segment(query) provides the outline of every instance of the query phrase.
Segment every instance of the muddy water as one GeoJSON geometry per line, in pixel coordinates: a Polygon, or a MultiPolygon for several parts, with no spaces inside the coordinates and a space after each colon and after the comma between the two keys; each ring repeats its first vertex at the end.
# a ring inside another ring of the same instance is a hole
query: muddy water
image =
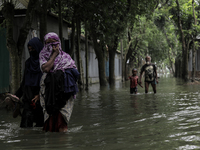
{"type": "Polygon", "coordinates": [[[123,83],[118,81],[115,88],[108,88],[100,89],[98,84],[90,86],[90,88],[88,92],[83,91],[78,94],[75,102],[74,109],[69,126],[69,131],[66,133],[45,133],[39,128],[19,129],[20,117],[13,119],[11,113],[2,108],[0,110],[0,148],[3,150],[9,150],[13,149],[18,150],[31,149],[39,149],[43,150],[56,149],[60,150],[64,149],[83,150],[83,149],[92,150],[96,149],[103,150],[113,150],[132,149],[143,150],[150,149],[154,150],[181,149],[200,149],[200,102],[200,85],[184,85],[180,80],[164,76],[159,79],[160,82],[157,86],[157,94],[153,94],[152,88],[150,87],[150,94],[144,94],[144,89],[139,87],[138,88],[138,95],[129,95],[129,82],[123,83]]]}

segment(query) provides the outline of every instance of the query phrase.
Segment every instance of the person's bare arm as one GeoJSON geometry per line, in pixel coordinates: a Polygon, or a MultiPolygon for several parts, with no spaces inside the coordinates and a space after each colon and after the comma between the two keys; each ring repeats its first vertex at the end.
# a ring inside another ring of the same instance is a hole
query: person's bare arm
{"type": "Polygon", "coordinates": [[[36,94],[32,100],[34,103],[35,103],[40,100],[40,98],[39,93],[37,96],[36,94]]]}
{"type": "Polygon", "coordinates": [[[158,83],[157,70],[156,68],[155,72],[156,82],[158,83]]]}
{"type": "Polygon", "coordinates": [[[56,58],[59,53],[59,45],[55,46],[57,47],[53,46],[53,51],[52,55],[51,55],[49,60],[44,64],[43,63],[42,68],[43,72],[44,72],[48,73],[52,68],[54,65],[55,58],[56,58]]]}
{"type": "Polygon", "coordinates": [[[130,79],[130,76],[127,76],[129,77],[125,79],[126,81],[130,79]]]}
{"type": "Polygon", "coordinates": [[[141,80],[143,71],[141,71],[139,77],[139,82],[137,83],[142,84],[141,80]]]}
{"type": "MultiPolygon", "coordinates": [[[[137,78],[137,82],[143,88],[143,86],[141,85],[142,83],[141,81],[139,82],[137,78]]],[[[141,80],[141,79],[140,79],[141,80]]]]}

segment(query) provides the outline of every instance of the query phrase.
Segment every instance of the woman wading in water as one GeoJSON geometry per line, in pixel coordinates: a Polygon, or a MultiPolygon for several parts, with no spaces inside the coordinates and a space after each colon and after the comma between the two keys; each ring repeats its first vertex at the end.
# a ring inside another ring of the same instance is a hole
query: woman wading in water
{"type": "Polygon", "coordinates": [[[40,87],[41,85],[40,94],[40,101],[43,108],[44,118],[44,123],[43,130],[53,132],[66,132],[68,123],[70,119],[72,113],[74,102],[74,98],[78,90],[76,83],[77,79],[79,78],[79,74],[76,68],[74,60],[70,57],[71,56],[63,51],[62,52],[60,40],[56,33],[51,32],[44,36],[45,45],[43,49],[40,53],[40,67],[43,73],[41,80],[40,87]]]}
{"type": "Polygon", "coordinates": [[[19,88],[16,92],[15,95],[9,94],[9,96],[11,96],[6,98],[7,103],[12,102],[14,108],[13,113],[13,117],[16,118],[20,113],[21,115],[21,119],[20,127],[25,128],[29,127],[33,127],[34,125],[33,123],[36,123],[35,127],[42,127],[44,122],[42,107],[41,108],[39,95],[40,87],[40,80],[42,76],[42,73],[40,69],[39,56],[40,51],[43,49],[43,45],[39,38],[35,37],[29,41],[27,46],[29,51],[30,57],[26,60],[25,65],[25,69],[23,77],[23,79],[19,88]],[[22,102],[23,102],[22,106],[23,110],[22,114],[21,114],[20,109],[19,97],[20,99],[22,96],[22,102]]]}

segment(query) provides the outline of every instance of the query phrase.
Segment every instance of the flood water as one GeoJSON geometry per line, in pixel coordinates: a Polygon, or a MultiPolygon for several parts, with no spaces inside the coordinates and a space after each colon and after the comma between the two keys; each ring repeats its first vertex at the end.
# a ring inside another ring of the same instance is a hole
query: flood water
{"type": "Polygon", "coordinates": [[[122,83],[119,81],[116,82],[116,87],[111,89],[108,87],[104,89],[100,89],[98,84],[91,85],[88,92],[79,92],[75,101],[74,110],[70,121],[68,133],[53,133],[41,131],[41,128],[37,128],[23,129],[19,128],[20,116],[16,119],[12,118],[11,112],[7,112],[4,108],[0,108],[0,148],[3,150],[9,150],[13,149],[18,150],[25,150],[23,149],[33,150],[37,149],[44,150],[49,150],[53,149],[60,150],[68,149],[77,150],[125,150],[129,149],[142,150],[170,150],[175,149],[179,150],[200,149],[200,85],[185,85],[178,79],[164,76],[159,79],[159,83],[157,86],[157,94],[153,94],[152,88],[149,89],[150,93],[148,94],[144,94],[144,88],[138,87],[138,95],[129,95],[129,81],[122,83]]]}

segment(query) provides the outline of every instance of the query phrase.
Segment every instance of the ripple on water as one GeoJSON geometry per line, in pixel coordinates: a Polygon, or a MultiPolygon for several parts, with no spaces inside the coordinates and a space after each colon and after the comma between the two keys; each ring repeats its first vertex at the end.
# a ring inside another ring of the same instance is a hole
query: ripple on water
{"type": "Polygon", "coordinates": [[[73,132],[71,133],[76,132],[80,132],[81,131],[83,126],[77,126],[79,127],[75,127],[68,129],[68,132],[73,132]]]}
{"type": "Polygon", "coordinates": [[[200,120],[200,102],[199,104],[200,94],[198,91],[199,87],[193,88],[177,85],[175,78],[161,78],[157,87],[158,93],[154,95],[150,87],[150,93],[145,94],[143,89],[140,88],[138,95],[129,95],[129,84],[124,85],[120,88],[120,84],[118,84],[116,89],[107,88],[104,90],[100,90],[99,85],[91,86],[88,92],[83,91],[78,94],[75,103],[74,110],[69,125],[69,129],[67,133],[45,133],[41,131],[41,128],[25,129],[19,128],[20,117],[18,122],[11,120],[6,113],[0,113],[1,120],[0,125],[0,140],[4,143],[3,147],[0,145],[2,149],[10,150],[11,149],[56,149],[60,150],[65,149],[71,149],[75,150],[86,149],[116,150],[127,149],[135,149],[139,150],[148,149],[166,150],[170,149],[200,149],[200,136],[199,126],[200,120]]]}
{"type": "Polygon", "coordinates": [[[194,145],[184,145],[186,146],[181,146],[176,149],[181,150],[185,150],[196,149],[200,149],[200,146],[194,145]]]}

